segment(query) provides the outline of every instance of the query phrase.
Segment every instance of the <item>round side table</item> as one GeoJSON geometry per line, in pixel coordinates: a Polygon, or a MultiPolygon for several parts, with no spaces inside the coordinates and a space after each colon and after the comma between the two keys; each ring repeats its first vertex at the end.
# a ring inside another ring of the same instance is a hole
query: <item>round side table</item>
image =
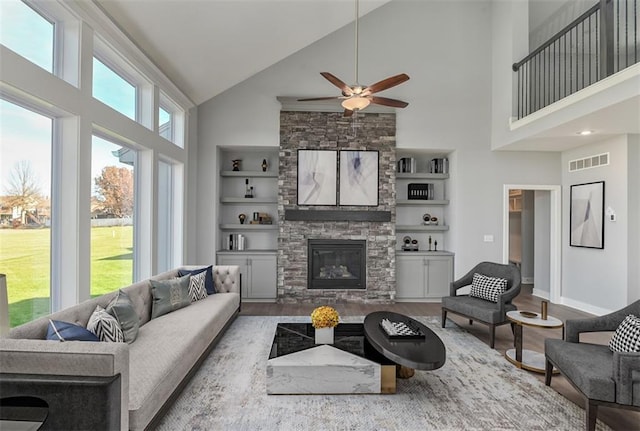
{"type": "Polygon", "coordinates": [[[551,329],[563,328],[562,335],[564,339],[564,323],[559,319],[548,315],[546,320],[542,319],[540,313],[535,313],[536,317],[529,317],[522,315],[520,311],[516,310],[507,312],[507,318],[514,323],[514,349],[510,349],[505,352],[505,356],[508,361],[520,368],[539,373],[545,373],[545,357],[543,353],[527,350],[522,348],[523,342],[523,326],[551,329]]]}

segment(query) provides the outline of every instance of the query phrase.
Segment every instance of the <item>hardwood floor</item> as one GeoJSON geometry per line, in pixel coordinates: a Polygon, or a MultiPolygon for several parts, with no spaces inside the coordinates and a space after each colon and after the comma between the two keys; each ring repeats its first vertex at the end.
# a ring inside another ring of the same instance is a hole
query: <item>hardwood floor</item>
{"type": "MultiPolygon", "coordinates": [[[[363,316],[371,312],[379,310],[387,310],[409,315],[441,316],[441,310],[440,303],[400,303],[384,305],[378,305],[350,304],[339,304],[333,305],[342,316],[363,316]]],[[[309,315],[316,305],[310,304],[293,304],[251,303],[243,302],[241,315],[284,316],[309,315]]],[[[640,413],[627,410],[599,407],[598,418],[615,430],[622,431],[640,430],[640,413]]],[[[544,352],[544,338],[562,338],[562,329],[545,330],[537,328],[525,327],[523,337],[523,348],[544,352]]],[[[571,401],[583,407],[583,400],[581,396],[562,375],[555,375],[552,380],[551,387],[571,401]]],[[[449,314],[448,318],[487,344],[489,339],[487,326],[477,323],[470,326],[468,320],[457,315],[449,314]]],[[[531,294],[531,285],[525,285],[522,292],[514,301],[520,310],[539,311],[541,299],[531,294]]],[[[549,304],[548,313],[564,321],[577,318],[591,317],[591,315],[562,305],[549,304]]],[[[497,350],[503,354],[507,350],[513,347],[513,337],[509,325],[504,325],[496,329],[495,345],[497,350]]],[[[607,344],[612,333],[599,333],[597,334],[584,334],[581,339],[594,343],[607,344]]],[[[536,377],[544,385],[544,374],[531,373],[536,377]]]]}

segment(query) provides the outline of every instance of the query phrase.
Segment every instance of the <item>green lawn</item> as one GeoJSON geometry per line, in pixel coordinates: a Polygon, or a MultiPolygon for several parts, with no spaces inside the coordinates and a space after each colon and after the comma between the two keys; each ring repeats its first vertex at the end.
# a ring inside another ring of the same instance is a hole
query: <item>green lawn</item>
{"type": "MultiPolygon", "coordinates": [[[[49,313],[50,281],[50,229],[0,229],[0,272],[7,274],[10,322],[12,327],[49,313]]],[[[91,296],[97,296],[127,285],[132,282],[133,226],[118,226],[114,227],[92,227],[91,254],[91,296]]]]}

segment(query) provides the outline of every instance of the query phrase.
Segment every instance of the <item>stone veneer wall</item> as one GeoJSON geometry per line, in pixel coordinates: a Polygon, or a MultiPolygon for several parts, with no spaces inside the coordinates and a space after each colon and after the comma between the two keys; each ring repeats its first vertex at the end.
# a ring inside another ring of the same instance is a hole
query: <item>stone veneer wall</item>
{"type": "Polygon", "coordinates": [[[358,127],[354,137],[353,119],[343,118],[342,113],[317,112],[284,112],[280,113],[280,135],[278,212],[279,220],[277,293],[279,303],[314,303],[321,304],[347,302],[376,303],[389,303],[395,292],[395,249],[396,245],[395,228],[396,213],[395,208],[396,121],[395,114],[359,114],[357,121],[358,127]],[[297,149],[379,150],[379,207],[333,206],[297,206],[297,153],[297,149]],[[307,239],[367,239],[367,289],[307,289],[307,239]],[[305,222],[285,220],[286,209],[294,209],[314,211],[329,210],[391,211],[391,222],[332,221],[305,222]]]}

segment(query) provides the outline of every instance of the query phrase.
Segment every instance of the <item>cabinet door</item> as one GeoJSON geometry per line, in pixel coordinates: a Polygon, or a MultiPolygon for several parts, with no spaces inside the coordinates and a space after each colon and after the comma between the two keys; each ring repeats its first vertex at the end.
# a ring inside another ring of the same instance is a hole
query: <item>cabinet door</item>
{"type": "Polygon", "coordinates": [[[275,299],[277,290],[277,277],[276,256],[272,255],[259,255],[249,255],[249,261],[251,276],[251,283],[250,290],[248,294],[250,299],[275,299]]]}
{"type": "Polygon", "coordinates": [[[439,298],[449,295],[449,287],[452,280],[453,268],[453,257],[431,257],[433,258],[428,258],[426,288],[425,296],[431,298],[439,298]]]}
{"type": "Polygon", "coordinates": [[[425,261],[423,256],[402,256],[396,255],[396,299],[410,299],[423,298],[425,295],[425,261]]]}
{"type": "Polygon", "coordinates": [[[241,275],[241,298],[245,299],[249,297],[251,278],[250,268],[248,264],[248,260],[247,256],[243,254],[243,255],[234,256],[228,255],[217,255],[217,264],[222,265],[235,265],[239,266],[241,275]]]}

